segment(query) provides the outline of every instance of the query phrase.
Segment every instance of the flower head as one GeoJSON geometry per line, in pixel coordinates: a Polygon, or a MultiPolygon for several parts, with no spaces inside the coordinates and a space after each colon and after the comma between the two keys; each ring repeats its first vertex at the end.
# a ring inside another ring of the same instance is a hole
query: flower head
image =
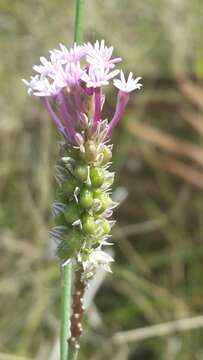
{"type": "Polygon", "coordinates": [[[133,75],[131,71],[129,75],[127,80],[126,82],[125,77],[123,71],[120,71],[120,79],[115,79],[114,82],[114,86],[118,88],[121,91],[127,93],[131,92],[138,89],[138,90],[141,89],[142,85],[142,84],[138,82],[141,80],[141,77],[136,77],[138,78],[133,79],[133,75]]]}
{"type": "Polygon", "coordinates": [[[94,250],[93,250],[88,257],[87,260],[83,261],[84,276],[88,278],[91,278],[94,274],[96,269],[101,268],[106,271],[109,272],[111,272],[110,264],[115,260],[107,253],[98,248],[94,250]]]}
{"type": "Polygon", "coordinates": [[[25,80],[25,79],[22,80],[24,83],[28,88],[28,94],[30,95],[34,95],[40,97],[45,97],[54,96],[58,94],[60,90],[60,88],[58,87],[56,82],[54,82],[50,83],[49,79],[43,75],[34,75],[36,76],[32,76],[30,81],[25,80]]]}
{"type": "Polygon", "coordinates": [[[52,61],[48,61],[45,57],[40,57],[40,60],[41,64],[39,65],[35,65],[34,64],[33,69],[40,74],[45,76],[49,76],[50,74],[54,73],[54,63],[52,61]]]}
{"type": "Polygon", "coordinates": [[[122,61],[122,59],[120,58],[116,58],[112,59],[111,57],[113,52],[113,46],[109,47],[105,46],[105,41],[103,39],[100,44],[98,40],[97,40],[93,46],[90,42],[84,45],[84,46],[86,54],[86,61],[93,66],[93,67],[98,68],[102,67],[110,69],[115,67],[116,64],[122,61]]]}
{"type": "Polygon", "coordinates": [[[88,70],[88,71],[84,73],[81,77],[81,78],[86,84],[87,88],[96,88],[104,86],[109,84],[109,81],[119,73],[119,71],[118,69],[111,71],[109,69],[102,66],[98,67],[95,67],[91,65],[88,70]]]}
{"type": "Polygon", "coordinates": [[[73,46],[73,47],[68,50],[66,46],[62,44],[58,45],[60,46],[60,49],[54,49],[50,51],[51,55],[51,58],[55,61],[59,61],[62,63],[66,64],[72,62],[78,62],[84,56],[85,52],[84,46],[78,45],[75,42],[73,46]]]}
{"type": "Polygon", "coordinates": [[[109,125],[109,131],[105,132],[108,138],[111,134],[112,130],[117,124],[123,114],[129,98],[128,95],[131,91],[141,88],[140,77],[134,78],[131,72],[126,81],[123,72],[115,67],[121,60],[121,58],[113,58],[113,46],[107,46],[103,39],[100,43],[98,40],[93,44],[89,43],[85,43],[81,45],[74,43],[73,47],[69,49],[64,45],[60,44],[59,49],[50,50],[50,58],[40,57],[40,64],[33,67],[37,75],[31,77],[30,81],[22,80],[28,88],[28,94],[46,99],[43,103],[51,116],[54,122],[66,138],[67,143],[77,146],[75,134],[82,131],[80,117],[81,113],[86,115],[89,120],[87,127],[90,136],[100,129],[100,124],[102,121],[102,112],[105,99],[104,87],[112,82],[112,78],[114,84],[119,90],[117,103],[115,113],[109,125]],[[113,79],[120,73],[120,79],[113,79]],[[91,104],[91,108],[88,107],[87,104],[91,104]]]}

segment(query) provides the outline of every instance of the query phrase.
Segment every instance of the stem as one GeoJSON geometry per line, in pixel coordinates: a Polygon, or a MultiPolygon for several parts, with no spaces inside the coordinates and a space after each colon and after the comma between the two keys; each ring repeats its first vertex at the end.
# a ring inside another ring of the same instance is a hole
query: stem
{"type": "Polygon", "coordinates": [[[72,306],[71,326],[70,324],[71,332],[71,336],[69,339],[70,352],[70,356],[69,360],[76,360],[77,358],[78,351],[80,346],[79,344],[81,335],[83,330],[82,326],[82,322],[84,311],[83,303],[85,288],[86,286],[81,277],[82,275],[82,269],[80,269],[75,272],[75,289],[73,297],[72,306]]]}
{"type": "Polygon", "coordinates": [[[101,119],[101,90],[100,88],[96,88],[94,94],[94,118],[93,127],[93,131],[97,129],[97,126],[101,119]]]}
{"type": "Polygon", "coordinates": [[[49,101],[48,98],[44,97],[42,97],[42,102],[48,112],[50,116],[54,122],[57,128],[61,130],[63,133],[63,129],[64,127],[57,115],[55,113],[51,106],[49,101]]]}
{"type": "Polygon", "coordinates": [[[63,118],[71,143],[74,144],[75,138],[75,134],[76,132],[72,123],[71,115],[69,113],[68,109],[66,105],[66,98],[63,92],[62,91],[59,95],[59,102],[60,106],[59,106],[61,114],[63,118]]]}
{"type": "Polygon", "coordinates": [[[76,7],[75,24],[74,36],[74,40],[76,43],[80,43],[82,41],[83,33],[83,28],[84,10],[84,6],[85,0],[76,0],[76,7]]]}
{"type": "MultiPolygon", "coordinates": [[[[69,352],[69,346],[68,342],[69,334],[69,328],[71,312],[71,293],[72,271],[72,266],[71,262],[63,267],[62,282],[62,288],[61,317],[61,332],[60,341],[61,339],[60,348],[60,360],[76,360],[77,356],[77,351],[69,352]]],[[[74,41],[78,43],[82,41],[83,25],[84,0],[76,0],[76,14],[75,18],[74,37],[74,41]]]]}
{"type": "Polygon", "coordinates": [[[63,360],[67,360],[69,345],[67,340],[70,330],[69,331],[70,326],[70,322],[71,302],[71,288],[72,270],[72,266],[71,262],[63,267],[62,268],[62,286],[61,290],[62,294],[61,305],[61,326],[60,341],[61,339],[60,348],[60,359],[63,360]]]}
{"type": "Polygon", "coordinates": [[[77,360],[78,352],[79,351],[75,351],[73,352],[71,351],[69,355],[69,359],[67,360],[77,360]]]}
{"type": "MultiPolygon", "coordinates": [[[[74,36],[74,40],[76,43],[80,43],[82,41],[83,33],[83,24],[84,12],[84,8],[85,0],[76,0],[76,6],[75,23],[74,36]]],[[[70,349],[69,355],[67,357],[68,360],[77,360],[78,352],[78,350],[76,349],[70,349]]]]}
{"type": "Polygon", "coordinates": [[[120,120],[124,112],[126,107],[129,100],[129,94],[121,91],[119,91],[118,94],[117,99],[117,103],[115,113],[112,120],[110,121],[108,131],[108,136],[110,136],[112,132],[112,131],[116,126],[120,120]]]}

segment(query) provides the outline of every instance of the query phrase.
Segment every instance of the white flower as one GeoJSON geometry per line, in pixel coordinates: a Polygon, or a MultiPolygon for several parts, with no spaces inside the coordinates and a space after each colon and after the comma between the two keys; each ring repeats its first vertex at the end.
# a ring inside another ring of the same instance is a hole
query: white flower
{"type": "Polygon", "coordinates": [[[86,276],[88,278],[92,277],[94,275],[95,271],[97,268],[101,268],[108,272],[111,272],[110,263],[114,261],[112,257],[107,253],[98,248],[91,252],[90,254],[86,260],[84,262],[83,260],[84,276],[86,276]]]}
{"type": "MultiPolygon", "coordinates": [[[[63,53],[64,57],[60,58],[58,53],[51,53],[50,60],[52,61],[48,61],[45,57],[40,57],[41,65],[36,65],[32,68],[41,75],[40,81],[43,80],[45,88],[50,90],[50,95],[58,88],[62,89],[66,87],[69,92],[71,86],[78,85],[81,76],[84,72],[81,67],[79,61],[64,61],[66,52],[72,57],[75,55],[71,53],[75,50],[71,48],[70,52],[62,45],[60,46],[63,47],[63,53]],[[50,78],[52,82],[50,85],[50,78]]],[[[56,52],[62,52],[59,50],[53,50],[56,52]]],[[[29,93],[36,95],[33,91],[29,93]]],[[[34,80],[34,85],[36,85],[36,80],[34,80]]],[[[40,79],[36,77],[37,81],[40,79]]],[[[40,92],[41,90],[41,85],[40,86],[40,92]]],[[[40,94],[36,96],[41,96],[40,94]]],[[[76,59],[76,54],[75,57],[76,59]]],[[[41,95],[44,96],[46,95],[41,95]]]]}
{"type": "Polygon", "coordinates": [[[62,44],[60,44],[60,49],[54,49],[50,51],[51,55],[51,59],[56,61],[60,61],[61,63],[66,64],[72,62],[78,62],[85,53],[84,46],[78,45],[75,42],[73,46],[73,47],[68,50],[66,46],[62,44]]]}
{"type": "Polygon", "coordinates": [[[125,77],[122,70],[121,72],[120,70],[120,79],[115,79],[114,82],[114,86],[118,88],[119,90],[123,92],[128,93],[137,89],[140,89],[142,86],[143,85],[138,82],[141,80],[141,77],[136,77],[138,78],[133,79],[133,75],[131,71],[128,77],[127,81],[126,82],[125,77]]]}
{"type": "Polygon", "coordinates": [[[24,79],[22,79],[23,83],[28,87],[28,94],[37,96],[42,97],[57,95],[59,91],[60,90],[55,82],[51,83],[50,83],[48,79],[42,75],[41,76],[37,75],[32,77],[30,82],[24,79]]]}
{"type": "Polygon", "coordinates": [[[105,41],[103,40],[99,43],[98,39],[94,45],[90,43],[85,44],[84,46],[86,53],[86,60],[87,62],[95,67],[101,67],[110,68],[108,69],[114,68],[116,63],[120,62],[123,59],[119,58],[115,58],[113,59],[111,58],[113,51],[113,46],[109,47],[105,46],[105,41]]]}
{"type": "Polygon", "coordinates": [[[45,76],[49,76],[50,74],[54,73],[54,63],[53,65],[52,61],[48,61],[45,57],[40,57],[40,60],[41,64],[39,65],[35,65],[34,64],[33,69],[40,74],[45,76]]]}
{"type": "Polygon", "coordinates": [[[40,76],[38,75],[34,76],[32,76],[30,81],[25,80],[27,79],[22,79],[22,81],[28,88],[28,95],[32,96],[31,95],[33,94],[35,86],[36,86],[39,80],[40,76]]]}
{"type": "Polygon", "coordinates": [[[86,71],[81,77],[81,79],[85,82],[87,87],[90,88],[92,87],[95,88],[107,85],[109,84],[109,80],[118,75],[119,71],[120,70],[114,70],[110,72],[109,73],[109,68],[106,68],[106,70],[103,66],[99,67],[98,68],[91,65],[90,65],[87,73],[86,71]]]}
{"type": "Polygon", "coordinates": [[[69,84],[74,86],[74,85],[78,84],[78,83],[85,71],[81,68],[79,60],[78,62],[73,62],[68,65],[67,64],[66,70],[66,74],[68,81],[69,84]]]}

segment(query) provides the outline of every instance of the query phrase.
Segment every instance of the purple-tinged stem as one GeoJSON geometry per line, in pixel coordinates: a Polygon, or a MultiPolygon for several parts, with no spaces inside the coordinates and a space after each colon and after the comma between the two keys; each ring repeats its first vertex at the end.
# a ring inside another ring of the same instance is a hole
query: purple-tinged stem
{"type": "Polygon", "coordinates": [[[105,97],[106,99],[105,94],[102,94],[101,97],[101,110],[102,112],[105,101],[105,97]]]}
{"type": "Polygon", "coordinates": [[[102,106],[101,99],[101,87],[100,89],[99,87],[95,89],[94,96],[94,110],[93,127],[93,131],[96,130],[97,126],[97,125],[101,119],[101,104],[102,106]]]}
{"type": "Polygon", "coordinates": [[[126,108],[127,104],[129,100],[129,94],[121,91],[120,90],[117,97],[117,101],[115,113],[110,123],[109,124],[108,136],[111,136],[112,132],[112,131],[117,125],[123,115],[126,108]]]}
{"type": "Polygon", "coordinates": [[[63,132],[64,134],[64,127],[59,118],[53,110],[48,99],[49,98],[43,97],[41,97],[43,105],[44,105],[47,111],[51,117],[55,124],[57,128],[63,132]]]}
{"type": "Polygon", "coordinates": [[[77,114],[79,114],[85,111],[84,110],[84,109],[81,97],[78,91],[76,91],[78,90],[74,91],[74,95],[75,105],[77,110],[77,114]]]}
{"type": "Polygon", "coordinates": [[[74,143],[75,141],[75,136],[76,132],[73,125],[73,120],[69,112],[67,107],[66,100],[64,93],[63,94],[62,90],[58,96],[59,102],[59,109],[63,118],[64,122],[64,125],[67,131],[71,142],[74,143]]]}
{"type": "Polygon", "coordinates": [[[85,94],[88,96],[92,96],[94,92],[94,90],[91,86],[90,88],[86,87],[84,90],[85,94]]]}

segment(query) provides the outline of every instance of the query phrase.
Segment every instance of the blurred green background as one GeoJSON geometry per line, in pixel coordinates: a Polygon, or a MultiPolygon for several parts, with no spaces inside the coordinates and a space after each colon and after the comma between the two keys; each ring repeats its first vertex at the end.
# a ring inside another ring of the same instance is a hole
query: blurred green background
{"type": "MultiPolygon", "coordinates": [[[[85,28],[85,40],[104,39],[115,47],[115,53],[124,59],[123,68],[143,77],[143,90],[133,95],[126,115],[114,134],[114,166],[117,172],[114,194],[115,198],[122,200],[120,208],[114,213],[118,223],[113,232],[115,259],[113,274],[108,276],[101,282],[94,300],[87,313],[80,359],[101,360],[138,360],[203,360],[203,323],[195,329],[131,342],[127,340],[115,344],[111,337],[116,333],[184,318],[199,316],[203,313],[203,105],[203,0],[87,0],[86,5],[85,28]]],[[[70,46],[72,42],[74,18],[74,0],[0,0],[0,162],[0,274],[0,360],[58,360],[56,353],[59,326],[60,272],[47,234],[52,222],[50,205],[54,198],[54,165],[57,159],[56,132],[38,99],[28,97],[20,78],[28,78],[32,71],[32,65],[39,63],[39,56],[47,56],[49,49],[56,48],[60,42],[70,46]]],[[[112,117],[115,101],[115,93],[110,89],[105,109],[105,116],[112,117]]]]}

